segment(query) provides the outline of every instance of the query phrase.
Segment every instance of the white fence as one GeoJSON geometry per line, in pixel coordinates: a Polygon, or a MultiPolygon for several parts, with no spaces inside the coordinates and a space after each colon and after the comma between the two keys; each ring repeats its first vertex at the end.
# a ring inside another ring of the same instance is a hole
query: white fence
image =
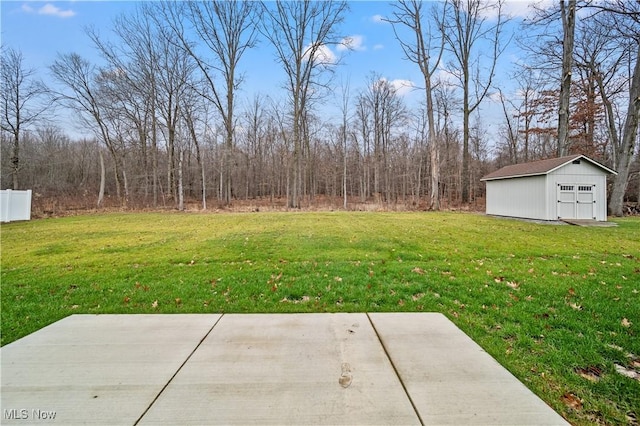
{"type": "Polygon", "coordinates": [[[25,220],[30,220],[31,214],[31,208],[32,190],[27,190],[21,191],[8,189],[0,191],[0,222],[7,222],[25,220]]]}

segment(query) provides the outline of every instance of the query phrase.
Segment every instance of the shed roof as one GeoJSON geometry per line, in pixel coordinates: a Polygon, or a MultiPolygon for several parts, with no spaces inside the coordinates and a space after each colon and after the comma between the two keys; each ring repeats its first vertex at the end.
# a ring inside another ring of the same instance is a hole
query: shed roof
{"type": "Polygon", "coordinates": [[[581,154],[573,155],[525,163],[510,165],[488,174],[481,178],[481,181],[540,175],[545,175],[563,166],[576,160],[585,160],[606,172],[612,174],[618,173],[597,162],[581,154]]]}

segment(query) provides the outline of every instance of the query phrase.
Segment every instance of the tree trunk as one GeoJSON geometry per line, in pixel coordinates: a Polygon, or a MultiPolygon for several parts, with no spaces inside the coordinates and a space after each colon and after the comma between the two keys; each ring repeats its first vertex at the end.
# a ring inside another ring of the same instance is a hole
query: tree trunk
{"type": "Polygon", "coordinates": [[[122,168],[122,172],[123,184],[124,192],[123,205],[126,206],[128,202],[129,198],[129,187],[127,175],[126,170],[125,157],[126,156],[122,155],[122,161],[121,159],[122,168]]]}
{"type": "Polygon", "coordinates": [[[469,146],[470,130],[470,115],[468,87],[468,66],[465,66],[464,70],[465,74],[464,95],[463,104],[464,102],[463,113],[463,150],[462,157],[461,196],[461,200],[463,204],[467,204],[470,200],[469,190],[470,186],[469,166],[470,158],[469,146]]]}
{"type": "Polygon", "coordinates": [[[178,170],[178,207],[179,211],[184,211],[184,200],[183,177],[183,168],[184,152],[181,148],[179,151],[178,170]]]}
{"type": "Polygon", "coordinates": [[[100,184],[97,205],[97,207],[101,207],[103,202],[104,196],[106,176],[103,153],[100,150],[99,152],[100,168],[101,172],[100,179],[100,184]]]}
{"type": "Polygon", "coordinates": [[[158,188],[159,184],[158,165],[157,133],[157,123],[155,115],[152,118],[152,182],[153,202],[153,206],[157,208],[158,202],[158,188]]]}
{"type": "MultiPolygon", "coordinates": [[[[427,107],[427,112],[429,131],[428,130],[429,140],[430,176],[431,192],[429,206],[430,210],[439,210],[440,208],[439,186],[440,176],[440,170],[439,147],[436,130],[436,125],[434,115],[434,110],[430,78],[425,78],[425,82],[427,83],[426,93],[427,107]]],[[[419,190],[417,196],[420,197],[419,190]]],[[[419,164],[422,165],[422,159],[419,164]]]]}
{"type": "Polygon", "coordinates": [[[201,171],[202,191],[202,208],[203,210],[207,210],[206,194],[206,180],[205,167],[204,163],[201,163],[201,171]]]}
{"type": "MultiPolygon", "coordinates": [[[[345,139],[344,143],[343,164],[343,180],[342,184],[343,196],[343,209],[346,210],[347,208],[347,151],[346,136],[345,139]]],[[[346,129],[344,129],[344,130],[346,134],[346,129]]]]}
{"type": "Polygon", "coordinates": [[[19,130],[16,130],[14,137],[13,151],[11,158],[11,164],[12,184],[13,190],[19,190],[19,175],[18,177],[19,169],[19,130]]]}
{"type": "MultiPolygon", "coordinates": [[[[630,168],[637,141],[638,124],[640,109],[640,57],[637,57],[631,83],[628,111],[626,117],[620,148],[617,157],[618,161],[616,166],[618,174],[614,179],[609,206],[610,213],[615,216],[622,216],[624,199],[628,181],[630,168]]],[[[640,56],[640,45],[637,50],[640,56]]]]}
{"type": "Polygon", "coordinates": [[[558,120],[558,137],[557,156],[561,157],[566,155],[568,151],[569,133],[569,114],[570,94],[572,70],[572,61],[574,41],[576,0],[568,0],[568,12],[564,0],[560,1],[563,30],[564,34],[563,43],[562,76],[560,92],[558,120]]]}

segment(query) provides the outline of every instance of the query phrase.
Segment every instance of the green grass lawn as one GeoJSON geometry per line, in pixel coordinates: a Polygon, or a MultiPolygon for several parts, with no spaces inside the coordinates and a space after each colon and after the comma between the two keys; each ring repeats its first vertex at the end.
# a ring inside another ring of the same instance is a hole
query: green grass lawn
{"type": "Polygon", "coordinates": [[[64,317],[75,313],[158,313],[431,311],[443,313],[570,422],[623,424],[640,420],[640,381],[619,374],[616,369],[638,370],[640,359],[640,218],[617,219],[617,228],[596,228],[544,225],[466,213],[323,213],[172,214],[168,213],[114,214],[71,217],[1,225],[1,327],[3,345],[64,317]]]}

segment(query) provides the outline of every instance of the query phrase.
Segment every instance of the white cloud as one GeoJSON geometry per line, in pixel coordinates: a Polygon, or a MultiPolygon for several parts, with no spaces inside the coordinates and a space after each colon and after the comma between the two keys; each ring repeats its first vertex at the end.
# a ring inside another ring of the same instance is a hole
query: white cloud
{"type": "Polygon", "coordinates": [[[343,38],[339,44],[338,43],[337,50],[340,51],[350,50],[357,51],[365,51],[366,47],[364,44],[364,36],[360,35],[354,35],[343,38]]]}
{"type": "Polygon", "coordinates": [[[403,79],[399,79],[389,80],[384,77],[374,82],[374,87],[376,87],[381,83],[388,83],[398,96],[404,96],[416,89],[416,85],[412,81],[403,79]]]}
{"type": "Polygon", "coordinates": [[[67,18],[75,16],[76,12],[70,9],[63,10],[52,4],[48,3],[41,7],[36,9],[25,3],[21,8],[24,12],[29,13],[36,13],[42,15],[53,16],[61,18],[67,18]]]}
{"type": "Polygon", "coordinates": [[[533,7],[544,10],[553,6],[553,0],[507,0],[503,7],[503,11],[507,16],[515,18],[529,18],[533,16],[535,9],[533,7]]]}
{"type": "Polygon", "coordinates": [[[374,45],[373,49],[376,50],[380,50],[384,49],[384,45],[382,44],[378,44],[374,45]]]}
{"type": "Polygon", "coordinates": [[[329,47],[323,44],[316,46],[314,50],[311,44],[305,48],[305,52],[303,56],[304,59],[309,60],[310,55],[314,54],[314,59],[316,63],[328,66],[329,65],[333,65],[337,63],[337,57],[329,47]]]}
{"type": "Polygon", "coordinates": [[[385,17],[379,14],[378,14],[371,16],[371,21],[375,23],[379,23],[384,24],[388,23],[385,17]]]}
{"type": "MultiPolygon", "coordinates": [[[[505,0],[501,11],[504,16],[511,18],[522,18],[524,19],[533,17],[536,9],[542,10],[546,10],[554,7],[554,0],[505,0]]],[[[496,3],[489,3],[479,11],[481,16],[488,19],[497,19],[498,8],[496,3]]]]}
{"type": "Polygon", "coordinates": [[[397,96],[404,96],[408,94],[414,90],[416,86],[413,82],[409,80],[400,79],[396,79],[390,81],[391,86],[395,89],[397,96]]]}
{"type": "Polygon", "coordinates": [[[458,78],[453,70],[449,70],[444,67],[440,65],[434,76],[436,81],[440,82],[439,83],[449,87],[454,86],[458,83],[458,78]]]}

